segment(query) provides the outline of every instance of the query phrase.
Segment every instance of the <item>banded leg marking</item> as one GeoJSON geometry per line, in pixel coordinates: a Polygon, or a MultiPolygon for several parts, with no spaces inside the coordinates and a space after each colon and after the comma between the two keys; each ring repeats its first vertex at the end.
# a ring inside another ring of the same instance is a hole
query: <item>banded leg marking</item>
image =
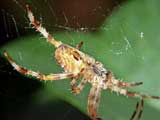
{"type": "Polygon", "coordinates": [[[100,120],[102,119],[98,118],[97,113],[97,111],[99,103],[100,96],[101,90],[101,88],[97,86],[92,86],[92,87],[89,94],[88,101],[88,111],[89,115],[92,120],[100,120]]]}
{"type": "Polygon", "coordinates": [[[82,40],[78,45],[77,43],[76,49],[80,50],[81,46],[82,48],[83,42],[82,40]]]}
{"type": "Polygon", "coordinates": [[[119,93],[125,96],[130,97],[134,97],[142,99],[145,98],[158,99],[160,99],[160,96],[152,96],[144,94],[143,94],[136,92],[129,91],[125,89],[117,87],[118,86],[113,86],[109,88],[110,90],[115,92],[118,93],[119,93]]]}
{"type": "Polygon", "coordinates": [[[31,10],[30,11],[30,7],[27,3],[26,5],[26,9],[28,16],[29,19],[32,25],[34,25],[34,26],[47,40],[47,41],[56,47],[60,46],[62,43],[61,42],[56,40],[47,32],[45,28],[43,28],[41,24],[40,25],[39,21],[36,20],[31,10]]]}
{"type": "Polygon", "coordinates": [[[14,69],[23,74],[29,75],[37,78],[43,80],[57,80],[69,78],[74,77],[74,74],[70,73],[66,73],[54,74],[45,75],[31,70],[28,70],[16,64],[6,51],[4,51],[4,54],[7,59],[14,68],[14,69]]]}
{"type": "Polygon", "coordinates": [[[132,115],[130,120],[133,120],[135,117],[137,113],[139,105],[139,102],[137,102],[136,107],[132,115]]]}
{"type": "Polygon", "coordinates": [[[138,116],[138,120],[140,120],[143,112],[144,102],[142,98],[141,102],[140,111],[138,116]]]}
{"type": "Polygon", "coordinates": [[[123,82],[119,80],[114,79],[113,82],[113,84],[117,86],[122,88],[131,87],[138,86],[143,84],[143,82],[123,82]]]}
{"type": "Polygon", "coordinates": [[[86,84],[87,80],[86,79],[82,79],[82,80],[76,88],[74,84],[74,86],[72,85],[71,87],[72,93],[77,94],[79,94],[82,89],[83,89],[85,84],[86,84]]]}
{"type": "Polygon", "coordinates": [[[142,98],[141,103],[141,104],[138,102],[137,101],[136,107],[134,111],[130,120],[134,120],[135,117],[138,111],[138,107],[140,110],[138,116],[138,120],[140,120],[143,112],[144,102],[142,98]]]}

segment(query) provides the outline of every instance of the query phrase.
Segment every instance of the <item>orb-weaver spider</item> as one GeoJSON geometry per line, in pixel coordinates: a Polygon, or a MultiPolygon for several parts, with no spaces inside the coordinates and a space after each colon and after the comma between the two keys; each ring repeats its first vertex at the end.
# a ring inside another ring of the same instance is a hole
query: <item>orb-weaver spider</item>
{"type": "Polygon", "coordinates": [[[98,118],[97,111],[98,106],[99,102],[100,94],[102,90],[110,90],[128,97],[136,97],[141,99],[141,104],[137,103],[136,108],[130,120],[134,119],[140,104],[140,111],[138,117],[138,119],[140,119],[142,114],[144,104],[143,102],[143,98],[147,98],[160,99],[160,97],[158,96],[152,96],[126,90],[125,88],[133,86],[137,86],[142,84],[142,82],[133,82],[129,83],[127,82],[123,82],[117,79],[113,76],[112,72],[104,68],[103,64],[98,61],[97,61],[92,57],[80,51],[81,45],[82,47],[82,42],[76,46],[76,48],[70,46],[54,39],[46,30],[46,29],[42,27],[40,23],[34,18],[33,14],[30,9],[28,3],[26,6],[27,13],[31,24],[46,38],[49,43],[56,47],[55,56],[55,58],[64,70],[65,71],[64,73],[56,74],[52,74],[46,75],[30,70],[28,70],[22,67],[15,63],[6,51],[4,53],[5,56],[14,68],[19,72],[24,74],[33,76],[39,79],[47,81],[48,80],[59,80],[67,78],[72,78],[72,80],[70,84],[72,92],[75,94],[79,94],[80,92],[83,88],[86,83],[88,82],[92,85],[88,98],[88,111],[89,115],[92,120],[100,120],[100,118],[98,118]],[[75,86],[76,82],[78,78],[82,78],[82,79],[79,85],[75,86]]]}

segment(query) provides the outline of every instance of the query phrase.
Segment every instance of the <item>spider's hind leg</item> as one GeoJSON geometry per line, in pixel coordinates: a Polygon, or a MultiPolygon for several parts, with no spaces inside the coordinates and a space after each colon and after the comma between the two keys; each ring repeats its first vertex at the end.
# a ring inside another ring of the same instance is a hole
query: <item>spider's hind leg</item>
{"type": "Polygon", "coordinates": [[[39,21],[36,20],[31,10],[30,11],[30,7],[27,3],[26,5],[26,9],[28,16],[29,19],[31,24],[35,26],[34,27],[47,39],[47,41],[56,47],[60,46],[62,43],[61,42],[56,40],[47,32],[45,28],[43,28],[41,24],[40,25],[39,21]]]}

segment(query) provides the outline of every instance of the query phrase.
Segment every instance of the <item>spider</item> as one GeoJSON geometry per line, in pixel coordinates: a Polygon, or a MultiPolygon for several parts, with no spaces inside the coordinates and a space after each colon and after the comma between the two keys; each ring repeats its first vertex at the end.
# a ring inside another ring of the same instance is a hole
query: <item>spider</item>
{"type": "Polygon", "coordinates": [[[145,98],[160,99],[160,96],[152,96],[139,93],[126,90],[125,88],[129,87],[136,86],[143,84],[142,82],[122,82],[122,81],[115,78],[112,72],[104,68],[103,64],[101,62],[97,61],[92,57],[80,51],[81,45],[82,47],[83,42],[80,42],[75,48],[56,40],[47,32],[45,28],[43,28],[39,22],[35,19],[33,14],[28,4],[25,5],[25,6],[30,23],[45,37],[47,41],[55,47],[56,47],[55,54],[55,58],[64,70],[65,72],[57,74],[52,74],[46,75],[30,70],[28,70],[20,66],[14,62],[14,61],[6,51],[4,51],[4,54],[7,59],[10,63],[17,71],[26,75],[29,75],[45,81],[50,80],[59,80],[69,78],[73,79],[70,83],[72,93],[77,94],[81,93],[80,92],[84,87],[84,86],[87,82],[91,84],[91,89],[88,98],[88,111],[89,115],[92,120],[100,120],[102,119],[98,117],[98,110],[97,112],[101,91],[104,90],[108,90],[113,91],[122,95],[129,97],[133,97],[140,98],[141,100],[141,104],[137,102],[135,110],[132,115],[130,119],[130,120],[134,120],[136,113],[137,115],[138,107],[140,110],[138,116],[138,120],[140,120],[143,110],[144,103],[143,100],[145,98]],[[76,82],[79,78],[83,78],[82,79],[78,86],[76,86],[76,82]]]}

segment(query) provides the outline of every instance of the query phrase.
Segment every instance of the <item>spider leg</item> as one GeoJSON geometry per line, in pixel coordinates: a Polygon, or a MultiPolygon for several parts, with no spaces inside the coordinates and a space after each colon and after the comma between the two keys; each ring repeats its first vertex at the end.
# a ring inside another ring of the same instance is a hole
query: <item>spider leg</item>
{"type": "Polygon", "coordinates": [[[142,98],[141,102],[140,111],[138,116],[138,120],[140,120],[143,112],[144,102],[142,98]]]}
{"type": "Polygon", "coordinates": [[[119,87],[124,88],[129,87],[138,86],[143,84],[143,82],[123,82],[119,80],[114,79],[113,82],[113,84],[119,87]]]}
{"type": "Polygon", "coordinates": [[[72,90],[76,87],[75,86],[77,79],[75,78],[74,77],[70,83],[71,90],[72,90]]]}
{"type": "Polygon", "coordinates": [[[87,80],[86,79],[82,79],[82,80],[78,86],[76,88],[75,85],[75,80],[74,78],[71,82],[71,87],[72,93],[77,94],[79,94],[82,89],[83,89],[85,84],[86,84],[87,80]]]}
{"type": "Polygon", "coordinates": [[[47,41],[56,47],[60,46],[62,43],[61,42],[56,40],[47,32],[45,28],[43,28],[39,22],[39,21],[36,20],[31,10],[30,11],[30,7],[27,3],[26,5],[26,9],[28,16],[29,19],[32,25],[34,25],[34,26],[47,40],[47,41]]]}
{"type": "Polygon", "coordinates": [[[112,72],[110,71],[108,71],[106,75],[107,75],[107,79],[109,83],[110,82],[119,87],[123,88],[135,86],[141,85],[144,83],[142,82],[123,82],[119,80],[113,78],[112,72]]]}
{"type": "Polygon", "coordinates": [[[76,83],[76,82],[78,79],[79,78],[83,76],[84,72],[84,68],[82,69],[81,70],[78,74],[79,75],[74,76],[71,82],[70,81],[70,85],[72,92],[72,93],[77,94],[79,94],[81,90],[82,90],[84,86],[87,81],[88,80],[83,78],[77,87],[75,87],[76,83]]]}
{"type": "Polygon", "coordinates": [[[76,49],[80,50],[81,46],[82,48],[83,42],[82,40],[78,45],[77,43],[76,49]]]}
{"type": "Polygon", "coordinates": [[[132,116],[130,120],[134,120],[135,117],[137,113],[139,107],[140,105],[140,111],[138,115],[138,120],[140,120],[143,112],[144,102],[142,98],[141,100],[141,104],[138,103],[140,102],[137,102],[136,107],[136,109],[134,111],[132,116]]]}
{"type": "Polygon", "coordinates": [[[53,74],[45,75],[34,71],[28,70],[16,64],[5,50],[4,53],[4,54],[7,59],[14,68],[14,69],[23,74],[29,75],[35,77],[39,79],[46,80],[57,80],[69,78],[76,76],[75,75],[71,73],[65,73],[53,74]]]}
{"type": "Polygon", "coordinates": [[[135,117],[137,113],[139,105],[139,102],[137,102],[136,107],[132,115],[130,120],[133,120],[135,117]]]}
{"type": "Polygon", "coordinates": [[[102,119],[98,118],[97,113],[97,109],[99,104],[99,100],[101,91],[101,88],[97,86],[92,86],[92,87],[89,94],[88,101],[88,111],[89,115],[92,120],[100,120],[102,119]]]}
{"type": "Polygon", "coordinates": [[[145,98],[158,99],[160,99],[160,96],[152,96],[144,94],[143,94],[136,92],[129,91],[125,89],[121,88],[117,86],[109,86],[108,88],[112,91],[116,92],[128,97],[134,97],[142,99],[145,98]]]}

